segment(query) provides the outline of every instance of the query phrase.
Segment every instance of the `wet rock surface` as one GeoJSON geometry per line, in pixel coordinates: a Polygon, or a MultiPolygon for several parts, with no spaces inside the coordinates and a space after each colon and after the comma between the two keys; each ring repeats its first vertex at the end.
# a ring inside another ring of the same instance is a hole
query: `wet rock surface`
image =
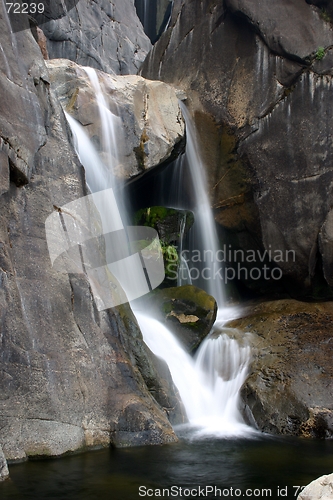
{"type": "Polygon", "coordinates": [[[149,37],[154,44],[166,27],[170,17],[172,8],[172,0],[158,0],[152,3],[148,2],[144,0],[135,0],[135,5],[138,15],[143,26],[145,32],[149,37]]]}
{"type": "MultiPolygon", "coordinates": [[[[114,172],[115,176],[119,179],[129,179],[145,171],[177,156],[178,152],[183,147],[184,125],[175,89],[161,82],[146,80],[139,76],[113,76],[98,72],[99,80],[111,112],[115,115],[114,132],[116,137],[115,144],[118,149],[119,158],[125,158],[125,162],[118,163],[114,172]]],[[[96,95],[88,76],[83,68],[68,60],[47,61],[51,83],[65,111],[82,124],[87,135],[91,138],[105,164],[111,161],[107,156],[103,142],[103,136],[96,95]]]]}
{"type": "Polygon", "coordinates": [[[227,0],[227,5],[232,12],[244,18],[262,37],[269,48],[273,53],[303,62],[309,62],[319,47],[327,48],[332,45],[333,39],[333,35],[329,21],[322,18],[319,9],[313,9],[303,0],[279,0],[273,4],[268,1],[262,1],[256,0],[248,2],[245,0],[227,0]]]}
{"type": "Polygon", "coordinates": [[[237,328],[243,332],[249,332],[247,338],[252,348],[252,361],[248,378],[242,389],[241,394],[244,405],[243,411],[250,423],[255,423],[261,431],[276,434],[297,435],[306,437],[333,438],[333,390],[332,379],[333,331],[332,327],[333,307],[331,302],[310,304],[291,300],[283,300],[255,305],[244,310],[241,318],[229,322],[226,326],[237,328]]]}

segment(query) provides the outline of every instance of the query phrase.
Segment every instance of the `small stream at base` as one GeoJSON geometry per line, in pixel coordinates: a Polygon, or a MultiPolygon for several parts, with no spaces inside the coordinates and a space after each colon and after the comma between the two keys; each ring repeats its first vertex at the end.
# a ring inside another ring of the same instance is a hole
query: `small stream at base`
{"type": "MultiPolygon", "coordinates": [[[[0,500],[139,500],[139,486],[155,489],[176,487],[193,488],[212,486],[224,490],[224,497],[209,493],[205,498],[214,499],[237,496],[230,494],[231,488],[241,490],[241,496],[251,489],[253,493],[251,498],[296,499],[294,486],[303,486],[321,475],[331,473],[333,469],[333,441],[321,441],[292,438],[275,438],[263,436],[251,439],[213,439],[207,438],[193,441],[183,430],[178,444],[121,449],[100,450],[79,455],[65,457],[59,460],[31,461],[21,464],[10,466],[11,480],[0,484],[0,500]],[[271,490],[271,495],[266,495],[263,489],[271,490]],[[278,491],[286,491],[287,495],[278,495],[278,491]]],[[[200,498],[193,495],[187,496],[168,498],[200,498]]],[[[149,498],[161,498],[157,494],[149,498]]]]}

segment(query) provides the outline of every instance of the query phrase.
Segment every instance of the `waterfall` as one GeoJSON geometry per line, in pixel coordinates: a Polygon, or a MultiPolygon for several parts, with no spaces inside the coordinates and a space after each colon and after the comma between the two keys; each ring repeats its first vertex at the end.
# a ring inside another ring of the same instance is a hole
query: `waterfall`
{"type": "Polygon", "coordinates": [[[208,190],[205,170],[197,144],[196,133],[189,113],[185,105],[180,103],[186,126],[186,133],[187,141],[185,154],[187,159],[193,188],[194,197],[194,207],[195,223],[191,231],[192,242],[191,246],[192,254],[194,249],[200,259],[195,266],[191,262],[192,273],[191,271],[192,282],[206,291],[215,298],[219,308],[224,307],[223,283],[219,274],[221,267],[217,260],[219,245],[215,222],[211,209],[209,199],[207,194],[208,190]]]}
{"type": "MultiPolygon", "coordinates": [[[[112,220],[116,226],[127,231],[127,216],[122,199],[117,192],[117,184],[114,174],[119,162],[119,156],[117,148],[117,143],[122,131],[121,120],[111,112],[104,97],[96,71],[92,68],[85,68],[95,94],[100,117],[101,125],[102,146],[104,151],[103,162],[82,126],[66,113],[67,119],[73,133],[75,148],[81,162],[85,169],[87,186],[92,193],[104,191],[110,188],[115,189],[114,196],[103,197],[103,202],[97,205],[105,235],[108,233],[109,221],[112,220]]],[[[105,238],[105,251],[109,269],[112,274],[121,285],[129,302],[149,292],[153,284],[154,274],[147,274],[147,267],[142,256],[144,251],[132,254],[130,247],[130,239],[125,237],[120,230],[114,237],[118,239],[116,244],[114,238],[111,244],[109,239],[105,238]],[[121,259],[114,261],[113,257],[115,245],[122,250],[123,254],[121,259]]],[[[98,197],[94,198],[95,205],[98,197]]]]}
{"type": "Polygon", "coordinates": [[[168,27],[171,17],[173,6],[173,0],[165,0],[164,2],[160,2],[147,0],[135,0],[135,5],[138,16],[143,26],[145,32],[153,44],[157,41],[162,34],[168,27]]]}
{"type": "Polygon", "coordinates": [[[218,261],[220,246],[208,195],[208,190],[204,166],[196,140],[196,132],[189,113],[184,104],[180,104],[186,124],[186,137],[187,137],[185,154],[181,155],[175,162],[158,174],[151,173],[150,179],[141,184],[141,189],[146,189],[148,197],[146,206],[161,205],[180,210],[191,210],[194,214],[194,223],[189,232],[179,239],[178,253],[180,258],[180,266],[178,272],[178,284],[191,281],[191,283],[203,289],[215,298],[220,311],[224,308],[224,271],[222,263],[218,261]]]}
{"type": "Polygon", "coordinates": [[[183,245],[185,233],[186,221],[186,212],[180,223],[179,242],[178,252],[179,256],[178,272],[177,281],[177,286],[180,286],[188,284],[193,284],[190,275],[190,271],[186,260],[183,256],[183,245]]]}
{"type": "MultiPolygon", "coordinates": [[[[214,338],[207,338],[201,345],[195,359],[185,352],[182,346],[167,328],[156,320],[138,311],[135,311],[145,342],[156,355],[163,358],[168,364],[174,383],[178,389],[185,408],[194,437],[201,437],[210,436],[225,437],[246,436],[252,434],[253,430],[244,423],[239,408],[239,391],[246,378],[250,356],[250,347],[241,345],[225,333],[214,338]]],[[[229,334],[233,332],[229,330],[229,334]]]]}
{"type": "Polygon", "coordinates": [[[97,192],[110,187],[114,187],[114,182],[112,174],[108,168],[104,165],[99,156],[88,135],[80,124],[68,114],[65,113],[66,118],[71,129],[74,139],[74,143],[76,151],[81,162],[85,169],[86,181],[88,187],[91,192],[97,192]]]}
{"type": "Polygon", "coordinates": [[[90,82],[95,93],[97,103],[101,121],[102,149],[106,155],[105,164],[109,166],[113,175],[116,168],[119,162],[118,140],[124,140],[124,136],[120,136],[119,132],[122,131],[122,123],[120,118],[110,111],[101,88],[101,86],[95,69],[86,66],[84,69],[89,78],[90,82]]]}
{"type": "MultiPolygon", "coordinates": [[[[179,391],[195,436],[199,437],[209,435],[224,436],[240,436],[249,434],[251,430],[244,422],[239,410],[239,391],[246,377],[250,356],[249,347],[239,344],[233,337],[233,331],[225,329],[221,320],[215,324],[213,333],[201,344],[195,359],[188,355],[180,344],[163,324],[139,311],[134,311],[143,334],[144,341],[156,355],[162,357],[168,364],[173,380],[179,391]]],[[[96,94],[96,99],[101,119],[103,146],[107,151],[108,165],[103,162],[80,124],[66,114],[67,119],[75,137],[75,146],[80,159],[85,168],[87,184],[92,192],[113,187],[115,182],[113,174],[114,162],[119,162],[115,139],[117,132],[116,127],[120,123],[114,120],[105,100],[95,70],[89,69],[87,73],[96,94]]],[[[189,165],[195,197],[195,211],[196,226],[193,240],[194,248],[203,253],[208,250],[213,257],[212,262],[205,262],[205,266],[213,269],[218,248],[218,242],[215,225],[206,191],[204,168],[196,145],[195,132],[186,109],[182,105],[187,127],[187,137],[186,158],[189,165]]],[[[220,308],[223,304],[223,290],[221,280],[203,280],[204,288],[215,297],[220,308]]],[[[112,212],[106,207],[98,207],[104,225],[112,212]]],[[[135,268],[129,268],[129,284],[136,281],[135,268]]],[[[184,217],[180,233],[184,235],[186,221],[184,217]]],[[[190,272],[185,259],[181,265],[190,272]]],[[[117,202],[124,208],[124,202],[116,198],[117,202]]],[[[133,297],[124,288],[129,300],[133,297]]],[[[122,212],[123,224],[127,217],[122,212]]],[[[178,198],[174,205],[181,204],[178,198]]],[[[183,165],[183,160],[179,160],[179,165],[183,165]]]]}

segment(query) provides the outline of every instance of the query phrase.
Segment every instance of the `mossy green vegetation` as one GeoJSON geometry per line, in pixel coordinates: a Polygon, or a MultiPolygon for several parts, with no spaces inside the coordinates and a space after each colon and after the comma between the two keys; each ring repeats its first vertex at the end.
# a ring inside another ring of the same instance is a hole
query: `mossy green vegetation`
{"type": "Polygon", "coordinates": [[[317,52],[316,50],[316,54],[315,56],[317,60],[322,60],[324,58],[325,54],[325,48],[323,47],[318,47],[317,52]]]}
{"type": "MultiPolygon", "coordinates": [[[[169,289],[165,289],[162,291],[155,290],[157,291],[152,292],[152,296],[163,297],[164,304],[168,300],[166,299],[173,300],[186,301],[187,303],[192,304],[199,308],[207,310],[214,310],[216,306],[215,305],[215,300],[212,296],[208,294],[203,290],[199,288],[192,285],[183,285],[185,286],[169,289]]],[[[166,312],[170,312],[171,308],[165,311],[166,312]]]]}
{"type": "Polygon", "coordinates": [[[166,277],[170,279],[174,278],[175,274],[175,269],[177,269],[179,261],[179,257],[178,254],[177,249],[174,245],[170,244],[166,244],[165,242],[161,241],[160,242],[161,246],[163,255],[164,262],[165,272],[166,277]]]}
{"type": "Polygon", "coordinates": [[[169,215],[173,215],[177,211],[161,206],[155,206],[149,207],[137,211],[134,217],[134,225],[142,225],[151,227],[156,228],[156,223],[165,219],[169,215]]]}
{"type": "Polygon", "coordinates": [[[162,206],[153,206],[145,208],[139,210],[135,213],[133,221],[135,225],[141,225],[154,228],[154,229],[158,230],[158,224],[163,222],[170,218],[183,218],[186,214],[186,231],[193,225],[194,219],[193,213],[189,211],[182,211],[162,206]]]}
{"type": "MultiPolygon", "coordinates": [[[[164,261],[165,273],[169,285],[175,281],[179,259],[177,247],[180,236],[180,231],[181,223],[185,221],[185,232],[189,230],[195,220],[192,212],[179,210],[162,206],[153,206],[141,209],[134,214],[133,221],[134,225],[139,225],[154,228],[158,233],[164,261]]],[[[142,248],[148,243],[141,242],[142,248]]],[[[138,242],[138,248],[140,251],[140,242],[138,242]]]]}

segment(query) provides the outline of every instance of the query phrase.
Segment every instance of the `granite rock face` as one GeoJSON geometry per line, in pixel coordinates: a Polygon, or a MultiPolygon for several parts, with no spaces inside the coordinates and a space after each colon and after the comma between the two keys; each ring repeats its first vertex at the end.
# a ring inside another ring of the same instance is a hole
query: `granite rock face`
{"type": "Polygon", "coordinates": [[[241,337],[247,332],[246,338],[251,346],[252,359],[248,377],[241,391],[241,396],[244,404],[243,411],[248,421],[263,431],[274,434],[296,435],[306,437],[333,438],[333,387],[332,383],[333,375],[332,365],[333,343],[332,327],[333,311],[332,303],[307,303],[290,300],[282,300],[254,305],[242,311],[241,318],[231,321],[226,325],[240,330],[241,337]]]}
{"type": "Polygon", "coordinates": [[[256,31],[261,35],[271,52],[304,63],[310,62],[312,57],[316,52],[319,47],[329,47],[332,43],[332,31],[329,22],[324,22],[317,10],[309,8],[309,5],[303,0],[282,0],[272,3],[266,0],[262,2],[254,0],[250,1],[242,0],[227,0],[226,3],[231,12],[244,18],[252,27],[256,31]]]}
{"type": "MultiPolygon", "coordinates": [[[[118,150],[119,162],[114,173],[116,178],[127,180],[142,173],[147,170],[175,157],[184,144],[184,123],[179,106],[176,92],[171,86],[161,82],[146,80],[139,76],[115,76],[97,72],[100,85],[114,120],[115,145],[118,150]]],[[[105,164],[111,164],[103,143],[103,134],[97,102],[98,98],[87,74],[83,68],[68,60],[54,60],[47,63],[50,75],[51,83],[64,109],[83,126],[85,131],[93,142],[105,164]]]]}
{"type": "Polygon", "coordinates": [[[94,303],[88,280],[84,274],[61,274],[52,269],[46,241],[45,220],[56,208],[86,195],[83,169],[76,156],[62,109],[50,86],[48,73],[39,48],[29,29],[13,35],[9,30],[4,11],[1,5],[0,23],[4,63],[0,71],[0,128],[1,132],[0,177],[1,181],[0,212],[0,428],[0,442],[6,459],[17,460],[31,456],[56,455],[92,446],[114,444],[118,446],[165,443],[177,440],[167,417],[177,419],[179,400],[166,366],[156,359],[144,344],[141,333],[128,305],[99,312],[94,303]]]}
{"type": "MultiPolygon", "coordinates": [[[[198,139],[207,166],[211,200],[216,220],[223,228],[233,248],[263,252],[268,250],[280,252],[280,259],[277,263],[283,273],[283,280],[270,280],[264,288],[262,282],[241,277],[245,285],[259,291],[286,290],[295,297],[332,297],[330,272],[333,256],[329,248],[333,177],[331,150],[333,133],[330,116],[333,60],[332,56],[333,32],[329,16],[323,12],[326,2],[320,2],[320,7],[312,5],[303,0],[258,1],[228,0],[224,2],[193,1],[175,0],[171,24],[149,53],[141,71],[143,76],[171,83],[184,90],[197,128],[198,139]],[[285,253],[290,250],[295,252],[295,258],[287,262],[285,253]]],[[[261,267],[259,258],[251,266],[261,267]]],[[[268,265],[276,266],[273,260],[268,265]]]]}
{"type": "Polygon", "coordinates": [[[90,66],[108,73],[123,74],[135,74],[141,65],[151,47],[150,41],[144,32],[134,6],[134,0],[114,0],[110,1],[104,0],[80,0],[74,8],[70,10],[66,16],[60,19],[52,21],[41,26],[47,38],[47,49],[50,59],[59,58],[66,58],[84,66],[90,66]]]}

